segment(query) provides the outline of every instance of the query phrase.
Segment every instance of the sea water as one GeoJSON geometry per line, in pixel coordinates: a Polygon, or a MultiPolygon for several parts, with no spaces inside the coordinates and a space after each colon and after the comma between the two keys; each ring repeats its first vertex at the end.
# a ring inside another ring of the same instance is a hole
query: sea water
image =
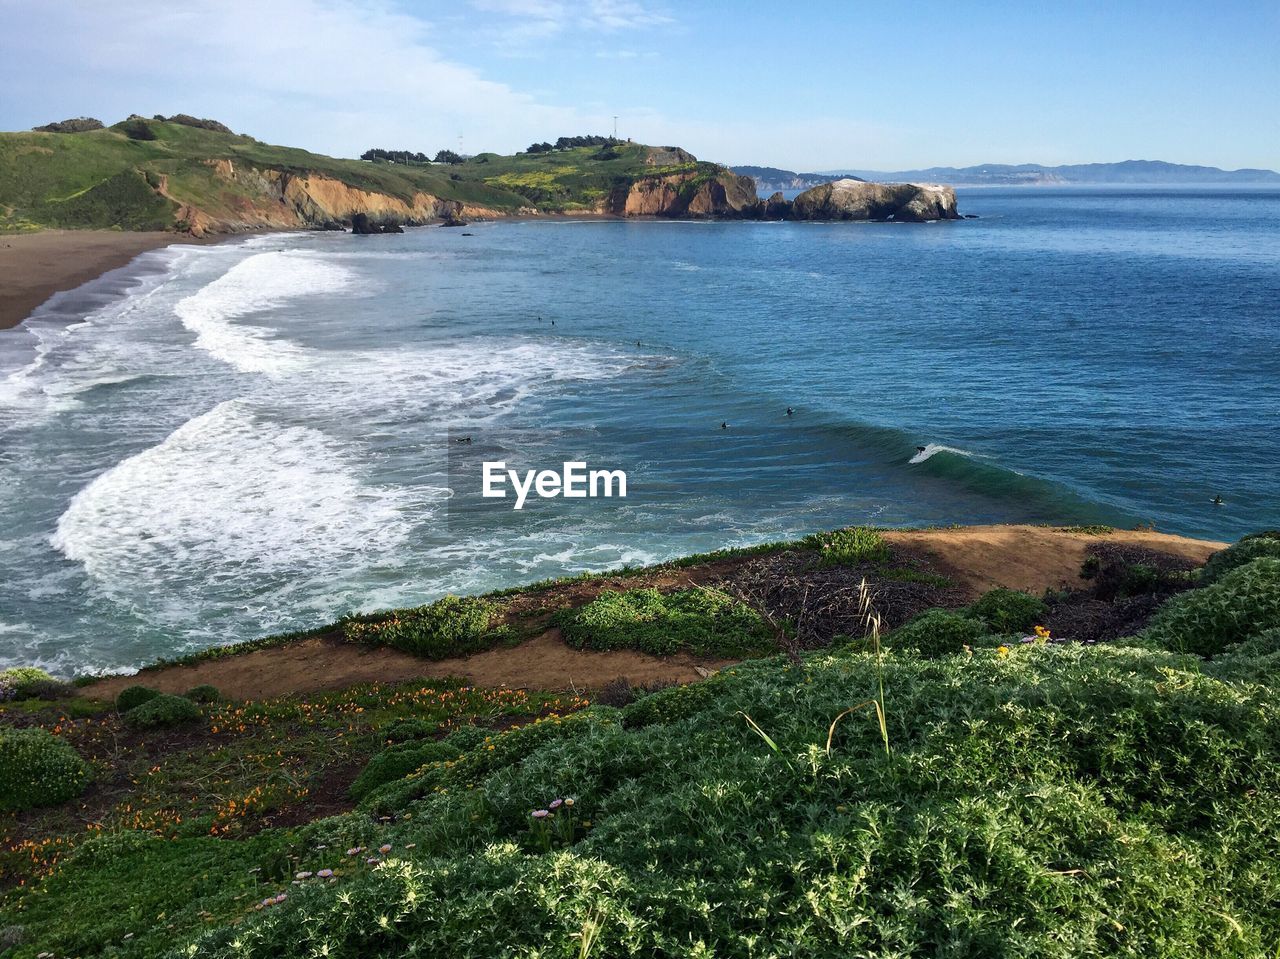
{"type": "Polygon", "coordinates": [[[1226,539],[1280,523],[1280,192],[1231,190],[1020,190],[962,192],[961,209],[979,219],[919,225],[546,220],[413,229],[402,235],[288,234],[146,253],[124,270],[52,302],[0,341],[0,664],[39,663],[61,673],[123,669],[202,647],[325,623],[343,614],[798,535],[852,523],[907,525],[996,522],[1152,524],[1163,531],[1226,539]],[[532,502],[522,510],[480,508],[464,491],[489,460],[517,469],[559,469],[568,458],[628,472],[628,498],[532,502]]]}

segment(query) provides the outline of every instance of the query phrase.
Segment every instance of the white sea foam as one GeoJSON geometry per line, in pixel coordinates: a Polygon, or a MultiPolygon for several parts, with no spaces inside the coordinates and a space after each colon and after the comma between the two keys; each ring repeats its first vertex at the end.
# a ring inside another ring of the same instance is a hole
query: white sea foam
{"type": "Polygon", "coordinates": [[[239,370],[277,376],[303,367],[307,360],[306,351],[295,343],[272,336],[269,330],[242,325],[233,321],[252,314],[278,308],[294,298],[343,292],[351,287],[355,277],[352,271],[327,258],[292,252],[272,251],[256,254],[238,263],[224,274],[175,306],[175,312],[186,327],[197,334],[196,345],[239,370]]]}
{"type": "Polygon", "coordinates": [[[419,490],[414,501],[407,492],[363,484],[351,452],[315,429],[263,421],[240,400],[232,399],[191,420],[158,444],[108,470],[76,495],[58,521],[51,545],[78,563],[102,586],[132,588],[149,581],[158,590],[198,591],[203,580],[265,573],[353,567],[376,560],[402,543],[415,516],[430,515],[420,498],[439,493],[419,490]]]}
{"type": "Polygon", "coordinates": [[[913,465],[922,463],[939,453],[945,452],[968,457],[974,455],[968,451],[943,445],[930,443],[926,445],[922,451],[918,451],[908,462],[913,465]]]}

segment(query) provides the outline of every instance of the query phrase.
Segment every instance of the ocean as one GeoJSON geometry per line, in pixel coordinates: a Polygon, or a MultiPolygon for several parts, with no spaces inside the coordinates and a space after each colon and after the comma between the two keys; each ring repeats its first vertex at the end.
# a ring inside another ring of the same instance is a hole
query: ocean
{"type": "Polygon", "coordinates": [[[1280,523],[1280,190],[1026,189],[960,191],[961,210],[979,219],[922,225],[530,220],[412,229],[403,235],[287,234],[155,251],[79,291],[59,296],[0,343],[0,665],[37,664],[63,675],[118,670],[218,644],[322,624],[344,614],[783,538],[848,524],[921,525],[998,522],[1150,524],[1163,531],[1224,540],[1280,523]],[[567,458],[628,473],[628,497],[532,500],[521,510],[477,494],[482,462],[558,470],[567,458]]]}

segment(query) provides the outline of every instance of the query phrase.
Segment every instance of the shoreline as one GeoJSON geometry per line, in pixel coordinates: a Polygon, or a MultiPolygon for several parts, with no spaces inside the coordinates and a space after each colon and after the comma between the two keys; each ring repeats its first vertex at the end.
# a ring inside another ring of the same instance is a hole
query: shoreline
{"type": "Polygon", "coordinates": [[[17,327],[56,294],[73,290],[131,262],[142,253],[176,244],[208,245],[252,234],[225,234],[204,238],[165,232],[125,232],[105,230],[44,230],[33,233],[0,235],[0,331],[17,327]]]}

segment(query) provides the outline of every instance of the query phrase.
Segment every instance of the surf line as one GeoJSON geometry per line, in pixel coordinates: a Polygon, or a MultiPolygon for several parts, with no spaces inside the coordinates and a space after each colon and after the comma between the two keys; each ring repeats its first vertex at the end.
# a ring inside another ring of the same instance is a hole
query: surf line
{"type": "Polygon", "coordinates": [[[564,461],[560,472],[553,470],[526,470],[522,478],[518,470],[508,469],[505,461],[486,461],[482,464],[483,476],[482,497],[487,498],[507,498],[508,492],[505,487],[508,480],[516,495],[513,510],[522,510],[531,490],[540,498],[551,499],[560,496],[567,498],[627,497],[627,476],[624,470],[589,470],[584,461],[564,461]]]}

